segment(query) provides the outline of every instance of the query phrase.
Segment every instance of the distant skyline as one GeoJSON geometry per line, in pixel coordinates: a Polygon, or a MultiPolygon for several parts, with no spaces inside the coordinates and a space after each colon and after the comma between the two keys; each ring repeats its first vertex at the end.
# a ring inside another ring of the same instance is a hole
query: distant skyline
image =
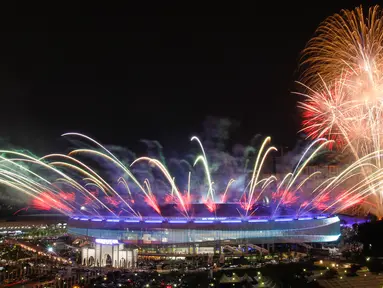
{"type": "Polygon", "coordinates": [[[351,9],[361,4],[371,6],[379,1],[336,1],[329,3],[318,2],[313,9],[311,2],[303,6],[301,1],[273,4],[267,1],[233,6],[214,5],[206,2],[204,6],[180,2],[168,3],[138,4],[123,6],[62,6],[55,4],[51,7],[34,5],[7,11],[9,26],[3,28],[1,35],[3,52],[0,57],[0,88],[2,110],[0,114],[0,137],[9,139],[14,144],[38,150],[44,145],[54,147],[63,132],[74,131],[91,135],[106,144],[113,144],[135,149],[141,139],[157,140],[167,149],[184,149],[192,134],[202,132],[203,122],[208,115],[232,119],[240,123],[234,134],[234,141],[247,143],[254,134],[272,135],[274,145],[294,145],[300,125],[296,102],[299,98],[291,93],[299,88],[294,82],[298,77],[298,62],[301,51],[322,20],[344,8],[351,9]]]}

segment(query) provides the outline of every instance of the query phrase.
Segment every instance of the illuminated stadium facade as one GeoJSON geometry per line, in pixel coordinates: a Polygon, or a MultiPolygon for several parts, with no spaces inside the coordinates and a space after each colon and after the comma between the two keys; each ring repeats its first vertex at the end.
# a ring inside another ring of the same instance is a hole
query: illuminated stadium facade
{"type": "Polygon", "coordinates": [[[291,218],[278,218],[271,220],[264,218],[250,218],[246,220],[235,218],[198,218],[191,220],[177,218],[171,219],[158,219],[150,218],[141,220],[128,218],[124,219],[107,219],[79,217],[72,218],[69,222],[69,233],[76,235],[80,235],[100,239],[116,239],[122,243],[143,245],[148,244],[182,244],[203,243],[220,241],[239,242],[244,241],[256,244],[279,243],[328,242],[336,241],[340,235],[340,219],[336,216],[318,216],[316,217],[307,217],[295,219],[291,218]]]}
{"type": "MultiPolygon", "coordinates": [[[[233,253],[240,253],[237,247],[250,247],[263,253],[267,253],[274,248],[274,244],[285,243],[320,243],[337,241],[340,235],[340,220],[337,216],[313,215],[297,218],[281,214],[277,219],[269,216],[245,217],[229,217],[230,209],[235,209],[235,205],[227,204],[217,208],[216,213],[201,213],[197,216],[186,218],[175,216],[131,218],[125,217],[114,218],[106,217],[85,216],[71,217],[68,223],[68,232],[73,235],[90,240],[90,245],[82,248],[82,256],[84,264],[106,266],[108,261],[112,267],[129,267],[134,266],[138,257],[138,247],[142,248],[140,253],[144,254],[148,251],[154,251],[154,255],[166,255],[179,256],[203,254],[220,254],[226,249],[232,249],[233,253]]],[[[207,206],[198,204],[193,207],[196,213],[199,208],[207,206]]],[[[263,211],[261,207],[256,211],[263,211]]]]}
{"type": "Polygon", "coordinates": [[[241,206],[236,203],[216,204],[215,211],[211,213],[205,204],[192,204],[190,208],[192,216],[188,218],[182,217],[174,205],[161,205],[162,217],[153,215],[149,212],[141,218],[127,217],[120,217],[85,215],[71,217],[68,224],[70,234],[81,235],[95,238],[112,239],[117,239],[122,242],[129,244],[182,244],[229,240],[234,242],[245,240],[255,244],[262,243],[292,243],[315,242],[328,242],[337,240],[340,233],[340,222],[337,216],[310,214],[299,217],[294,217],[294,208],[288,209],[282,206],[279,216],[271,217],[273,208],[259,205],[253,208],[251,215],[257,216],[240,217],[241,206]]]}

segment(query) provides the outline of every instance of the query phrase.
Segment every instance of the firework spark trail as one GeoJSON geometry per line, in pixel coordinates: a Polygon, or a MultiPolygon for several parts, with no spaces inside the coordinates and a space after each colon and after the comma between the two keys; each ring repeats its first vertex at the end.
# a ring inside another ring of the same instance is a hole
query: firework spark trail
{"type": "MultiPolygon", "coordinates": [[[[325,141],[325,142],[320,144],[319,147],[316,148],[313,153],[310,154],[310,155],[304,162],[301,166],[296,166],[298,167],[294,170],[293,175],[287,187],[287,190],[289,190],[303,170],[307,165],[316,155],[323,147],[334,141],[330,140],[329,141],[325,141]],[[297,168],[299,167],[299,169],[297,172],[297,168]]],[[[300,161],[298,165],[302,162],[301,161],[306,154],[306,151],[300,161]]],[[[313,146],[311,144],[308,149],[309,149],[313,146]]],[[[324,139],[319,139],[322,140],[324,139]]]]}
{"type": "Polygon", "coordinates": [[[147,189],[147,195],[145,198],[145,202],[151,207],[160,215],[161,215],[161,211],[159,206],[157,202],[157,200],[153,194],[152,190],[151,189],[150,183],[148,179],[146,179],[145,178],[144,183],[147,189]]]}
{"type": "MultiPolygon", "coordinates": [[[[329,209],[346,198],[351,195],[350,201],[355,201],[356,204],[365,198],[371,195],[371,193],[375,193],[375,188],[380,188],[383,175],[383,171],[382,170],[378,170],[370,176],[367,182],[366,179],[364,179],[348,190],[340,197],[330,205],[327,207],[325,211],[329,210],[329,209]],[[373,183],[376,181],[377,179],[377,183],[373,183]]],[[[338,210],[342,210],[343,208],[342,207],[337,209],[338,210]]]]}
{"type": "MultiPolygon", "coordinates": [[[[77,149],[67,155],[57,154],[51,154],[37,159],[17,152],[5,151],[9,154],[21,157],[14,160],[0,156],[0,182],[34,197],[34,206],[43,209],[48,208],[43,203],[50,203],[53,208],[65,214],[82,213],[89,214],[92,209],[100,216],[98,209],[106,209],[116,217],[124,211],[130,213],[135,210],[125,209],[121,206],[130,207],[124,198],[103,178],[91,167],[73,157],[79,153],[100,157],[109,161],[121,169],[125,174],[129,175],[130,185],[135,183],[144,195],[145,202],[161,216],[161,211],[155,194],[148,179],[144,180],[142,185],[126,167],[112,154],[89,149],[77,149]],[[84,205],[92,207],[78,209],[74,206],[79,204],[74,194],[65,193],[53,183],[62,183],[69,186],[86,197],[84,205]],[[44,168],[58,177],[52,182],[18,163],[20,161],[44,168]],[[81,184],[67,174],[57,168],[60,168],[73,172],[85,184],[81,184]],[[67,162],[59,161],[51,162],[46,161],[52,158],[61,158],[69,161],[67,162]],[[105,203],[99,199],[97,191],[104,193],[105,203]],[[88,191],[88,186],[97,188],[96,192],[88,191]],[[55,202],[62,199],[62,203],[55,202]]],[[[262,178],[261,173],[265,162],[270,152],[276,150],[275,147],[267,147],[271,137],[267,137],[263,142],[258,152],[251,178],[244,190],[239,202],[245,213],[240,213],[241,217],[249,217],[255,214],[262,197],[267,197],[273,190],[271,184],[276,183],[278,198],[279,202],[273,216],[280,205],[292,205],[300,197],[295,193],[299,190],[303,191],[305,186],[319,171],[307,175],[302,179],[302,171],[324,146],[332,142],[321,139],[314,141],[304,153],[292,173],[287,173],[280,183],[275,175],[262,178]],[[323,141],[312,153],[314,145],[323,141]]],[[[372,166],[367,162],[381,154],[374,154],[349,167],[347,171],[330,181],[327,179],[313,191],[315,195],[313,201],[300,205],[297,215],[302,208],[304,214],[310,209],[331,210],[336,211],[351,204],[357,203],[369,193],[366,189],[366,183],[362,182],[357,186],[353,186],[335,201],[329,200],[330,193],[338,186],[349,178],[360,175],[360,169],[372,166]],[[331,202],[327,209],[326,202],[331,202]],[[345,199],[350,199],[346,204],[345,199]]],[[[170,184],[172,195],[166,195],[166,202],[175,203],[178,210],[188,219],[191,201],[191,172],[188,172],[187,190],[182,194],[175,184],[174,178],[160,161],[149,157],[141,157],[132,162],[131,166],[140,161],[146,161],[159,169],[170,184]]],[[[213,200],[215,194],[206,156],[201,142],[199,141],[204,154],[197,157],[195,164],[202,160],[204,166],[209,188],[206,198],[202,199],[208,210],[215,213],[217,208],[217,202],[213,200]]],[[[132,204],[135,196],[129,188],[128,181],[123,177],[119,177],[117,182],[125,186],[132,204]]],[[[371,173],[369,186],[374,186],[383,175],[377,172],[375,174],[371,173]]],[[[230,179],[222,196],[222,202],[226,202],[228,192],[235,179],[230,179]]],[[[141,218],[141,214],[137,211],[134,215],[141,218]]],[[[379,170],[378,166],[372,167],[379,170]]]]}
{"type": "Polygon", "coordinates": [[[46,179],[42,177],[38,174],[27,168],[22,165],[19,164],[15,161],[24,161],[25,159],[18,158],[14,158],[10,159],[4,157],[0,155],[0,159],[2,159],[0,162],[1,163],[0,165],[8,169],[11,169],[12,171],[16,171],[16,170],[4,165],[3,161],[4,162],[8,162],[7,163],[13,166],[15,166],[21,169],[29,174],[31,174],[35,177],[45,182],[49,185],[52,185],[52,183],[46,179]]]}
{"type": "Polygon", "coordinates": [[[188,177],[188,184],[187,195],[188,199],[191,199],[190,189],[191,181],[191,173],[189,170],[188,177]]]}
{"type": "Polygon", "coordinates": [[[91,182],[92,181],[94,180],[90,178],[83,178],[84,181],[90,181],[88,184],[87,182],[84,186],[84,187],[88,187],[91,186],[96,188],[103,192],[106,195],[108,195],[106,191],[105,192],[104,187],[100,186],[96,183],[91,182]]]}
{"type": "Polygon", "coordinates": [[[296,203],[299,198],[296,194],[292,192],[288,192],[277,190],[277,191],[272,193],[272,198],[274,202],[277,202],[285,206],[290,206],[295,203],[296,203]]]}
{"type": "Polygon", "coordinates": [[[234,179],[230,179],[227,185],[224,193],[221,198],[221,202],[224,203],[225,203],[227,199],[226,200],[226,195],[232,183],[233,184],[236,180],[234,179]]]}
{"type": "Polygon", "coordinates": [[[192,142],[193,140],[197,141],[200,147],[203,154],[203,156],[201,156],[197,157],[193,166],[194,166],[199,162],[197,161],[202,161],[203,165],[205,169],[206,176],[208,180],[209,189],[207,195],[207,200],[209,197],[209,193],[211,196],[211,200],[214,201],[215,199],[212,184],[211,176],[208,162],[205,151],[201,142],[198,137],[194,136],[191,139],[192,142]]]}
{"type": "Polygon", "coordinates": [[[32,202],[32,206],[35,208],[42,210],[51,210],[53,206],[54,207],[59,211],[67,215],[73,214],[73,210],[62,202],[57,196],[51,192],[43,192],[39,194],[39,197],[35,197],[32,202]]]}
{"type": "MultiPolygon", "coordinates": [[[[27,171],[32,173],[45,182],[50,185],[50,187],[41,184],[26,176],[17,174],[15,169],[8,167],[7,166],[8,170],[0,169],[0,175],[2,175],[10,181],[13,181],[13,185],[20,185],[18,190],[23,192],[28,195],[34,197],[38,201],[42,201],[41,197],[41,191],[45,191],[49,190],[54,191],[55,187],[49,181],[25,168],[22,165],[15,163],[10,159],[6,159],[8,163],[11,163],[20,168],[23,168],[24,171],[27,171]]],[[[56,207],[56,209],[62,212],[67,212],[61,208],[65,206],[55,199],[55,193],[50,193],[49,198],[45,200],[51,200],[50,203],[51,206],[56,207]]],[[[32,162],[36,162],[29,159],[25,161],[32,162]]],[[[22,161],[23,159],[18,158],[17,161],[22,161]]],[[[4,157],[1,158],[5,159],[4,157]]],[[[66,199],[63,200],[66,201],[66,199]]]]}
{"type": "Polygon", "coordinates": [[[41,191],[49,191],[49,190],[53,191],[52,186],[48,187],[37,182],[32,179],[6,170],[0,169],[0,174],[7,178],[15,183],[19,184],[25,193],[31,196],[35,197],[36,201],[44,202],[44,201],[49,203],[47,204],[50,208],[55,207],[61,212],[65,211],[66,212],[73,212],[76,208],[69,203],[69,201],[73,201],[74,195],[64,193],[63,191],[52,193],[54,192],[42,192],[45,193],[43,199],[41,198],[42,194],[41,191]],[[69,196],[73,196],[71,199],[68,199],[69,196]],[[66,204],[62,203],[63,200],[66,204]]]}
{"type": "MultiPolygon", "coordinates": [[[[383,120],[383,102],[381,97],[383,92],[383,15],[381,7],[373,6],[365,16],[362,7],[351,10],[345,10],[326,19],[318,28],[316,34],[304,50],[302,64],[306,69],[303,73],[303,82],[308,92],[305,100],[299,105],[303,111],[303,131],[307,132],[310,138],[322,136],[332,139],[337,139],[339,146],[347,145],[342,149],[349,149],[357,162],[366,155],[382,150],[383,120]]],[[[365,183],[370,183],[370,192],[365,191],[366,202],[377,204],[374,212],[380,219],[383,215],[383,198],[382,185],[376,184],[374,179],[370,179],[371,175],[368,169],[361,167],[365,183]]],[[[382,158],[380,153],[371,159],[378,169],[382,168],[382,158]]],[[[341,197],[344,199],[348,192],[341,197]]],[[[365,208],[370,209],[370,204],[365,208]]],[[[358,198],[353,197],[351,201],[358,198]]]]}
{"type": "Polygon", "coordinates": [[[316,175],[321,174],[321,172],[320,171],[316,171],[312,173],[301,181],[294,190],[293,193],[297,192],[306,182],[316,175]]]}
{"type": "Polygon", "coordinates": [[[60,157],[73,161],[86,169],[91,172],[92,173],[90,173],[83,169],[77,166],[64,162],[52,162],[49,164],[55,166],[59,165],[64,166],[77,171],[89,177],[94,183],[103,188],[102,191],[106,191],[103,189],[106,189],[120,198],[120,199],[131,211],[134,215],[138,216],[137,212],[122,198],[120,194],[116,191],[100,176],[92,169],[91,168],[80,161],[72,157],[66,155],[56,154],[51,154],[39,159],[46,159],[52,157],[60,157]]]}
{"type": "Polygon", "coordinates": [[[339,186],[351,178],[363,174],[362,170],[364,170],[368,167],[376,168],[374,172],[370,174],[369,178],[362,177],[362,179],[356,179],[356,184],[350,185],[344,185],[347,187],[347,191],[331,203],[323,212],[327,211],[335,205],[334,211],[340,211],[351,205],[347,204],[339,206],[335,206],[340,202],[350,196],[351,196],[350,201],[354,201],[354,204],[358,203],[365,198],[371,195],[375,190],[370,188],[378,187],[383,179],[383,169],[379,168],[369,162],[373,159],[380,156],[383,151],[376,151],[363,157],[349,166],[338,175],[326,180],[317,187],[314,191],[318,190],[320,191],[308,204],[305,208],[310,207],[310,209],[301,211],[302,213],[306,213],[313,209],[312,204],[318,201],[324,195],[330,193],[339,186]]]}
{"type": "MultiPolygon", "coordinates": [[[[59,170],[49,165],[38,159],[36,159],[28,155],[19,152],[6,150],[0,150],[0,153],[15,155],[25,158],[23,161],[33,163],[45,168],[63,177],[64,177],[64,179],[68,181],[68,183],[79,191],[86,194],[89,194],[89,191],[82,186],[67,175],[59,170]]],[[[110,212],[114,214],[107,206],[102,203],[99,199],[95,198],[96,202],[97,201],[103,206],[110,212]]],[[[33,195],[26,191],[19,188],[17,189],[20,191],[26,193],[31,196],[33,196],[33,195]]],[[[15,188],[14,184],[12,187],[15,188]]],[[[37,197],[39,196],[34,196],[37,197]]]]}
{"type": "Polygon", "coordinates": [[[102,191],[105,192],[106,189],[112,191],[113,189],[107,182],[92,169],[88,166],[86,165],[82,162],[73,157],[61,154],[50,154],[40,158],[41,161],[50,158],[54,157],[63,158],[72,161],[86,169],[86,170],[82,169],[81,168],[71,164],[63,162],[50,162],[50,165],[60,165],[65,166],[78,171],[85,175],[87,175],[91,181],[102,187],[102,191]],[[86,171],[87,169],[90,173],[86,172],[86,171]]]}
{"type": "MultiPolygon", "coordinates": [[[[250,205],[253,200],[253,196],[255,191],[256,184],[258,181],[259,175],[262,168],[264,162],[268,154],[272,151],[276,151],[278,150],[274,147],[269,147],[263,155],[261,162],[262,163],[259,163],[262,153],[266,145],[271,141],[271,137],[266,137],[266,138],[263,142],[257,156],[255,164],[253,171],[252,177],[250,181],[249,197],[247,207],[249,208],[252,206],[250,205]]],[[[248,210],[247,209],[246,214],[247,215],[248,214],[248,210]]]]}
{"type": "MultiPolygon", "coordinates": [[[[95,144],[102,149],[107,152],[110,156],[100,152],[87,149],[80,149],[72,151],[70,154],[75,153],[83,152],[88,153],[93,153],[99,156],[103,157],[112,162],[122,169],[133,181],[147,197],[147,194],[142,186],[134,176],[120,160],[111,152],[104,146],[92,138],[80,133],[71,132],[69,133],[62,134],[62,136],[78,136],[82,138],[84,138],[95,144]]],[[[132,209],[129,205],[127,206],[131,209],[132,209]]]]}
{"type": "MultiPolygon", "coordinates": [[[[275,217],[279,207],[283,202],[285,200],[285,196],[292,192],[290,190],[296,181],[299,176],[309,163],[317,154],[324,147],[333,141],[320,138],[311,143],[305,151],[301,157],[292,173],[288,173],[284,178],[280,185],[278,187],[277,194],[285,180],[290,179],[280,198],[275,209],[274,209],[272,217],[275,217]],[[324,141],[307,157],[306,156],[311,150],[315,144],[319,143],[320,141],[324,141]]],[[[302,187],[302,186],[308,179],[317,174],[315,171],[314,173],[305,178],[297,187],[293,192],[294,193],[302,187]]]]}
{"type": "MultiPolygon", "coordinates": [[[[158,212],[159,211],[160,211],[157,204],[153,201],[153,197],[151,197],[151,195],[146,192],[144,188],[134,176],[126,167],[126,166],[121,163],[123,162],[118,161],[115,156],[112,157],[98,151],[87,149],[78,149],[69,153],[69,154],[84,153],[91,154],[102,157],[110,161],[116,165],[116,166],[121,168],[125,173],[129,175],[129,178],[133,180],[133,182],[137,185],[147,198],[153,206],[151,207],[158,207],[154,209],[158,212]]],[[[116,191],[116,194],[124,203],[128,207],[133,211],[136,211],[119,195],[116,191]]],[[[158,166],[158,162],[163,168],[163,166],[158,160],[156,163],[158,166]]],[[[151,159],[147,157],[143,157],[139,159],[141,160],[144,158],[151,159]]],[[[131,166],[135,163],[136,163],[138,159],[131,164],[131,166]]],[[[156,160],[150,159],[154,162],[156,160]]],[[[161,169],[160,167],[161,171],[164,171],[161,169]]]]}
{"type": "Polygon", "coordinates": [[[134,201],[131,191],[127,182],[123,177],[121,177],[118,179],[118,183],[120,184],[124,184],[123,185],[127,190],[130,197],[130,200],[133,201],[134,201]]]}
{"type": "Polygon", "coordinates": [[[57,200],[53,193],[48,195],[49,196],[42,194],[44,193],[40,190],[36,189],[29,184],[18,180],[18,177],[13,177],[5,174],[2,175],[9,179],[8,180],[0,179],[0,183],[4,184],[15,189],[24,193],[30,196],[32,196],[35,201],[40,201],[40,203],[48,202],[49,203],[49,207],[53,207],[62,213],[68,215],[68,212],[72,212],[74,210],[72,210],[66,206],[61,202],[57,200]]]}
{"type": "MultiPolygon", "coordinates": [[[[132,162],[133,163],[129,166],[133,166],[136,163],[142,161],[148,161],[148,162],[153,164],[158,167],[170,184],[173,191],[175,191],[178,198],[180,202],[186,217],[188,218],[188,213],[187,208],[181,195],[173,180],[173,179],[167,170],[161,162],[155,159],[154,159],[147,157],[141,157],[132,162]]],[[[145,195],[148,196],[148,195],[144,190],[145,195]]]]}
{"type": "Polygon", "coordinates": [[[275,181],[277,181],[277,178],[273,175],[271,175],[271,176],[265,179],[265,183],[261,186],[261,190],[258,194],[257,197],[252,201],[255,203],[257,203],[258,202],[260,198],[268,187],[269,185],[275,181]]]}
{"type": "Polygon", "coordinates": [[[320,81],[317,76],[319,73],[326,83],[338,78],[340,71],[367,71],[367,76],[368,80],[373,82],[377,75],[373,75],[375,71],[382,71],[383,39],[383,29],[382,12],[379,6],[374,6],[369,9],[367,17],[364,16],[362,6],[353,10],[342,10],[340,14],[336,14],[327,18],[318,28],[315,36],[311,39],[303,52],[302,65],[308,67],[303,73],[304,82],[315,89],[320,81]]]}

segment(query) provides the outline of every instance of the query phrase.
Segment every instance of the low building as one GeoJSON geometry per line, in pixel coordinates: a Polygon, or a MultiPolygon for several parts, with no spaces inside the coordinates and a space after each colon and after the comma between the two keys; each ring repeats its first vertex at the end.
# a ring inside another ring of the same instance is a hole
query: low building
{"type": "Polygon", "coordinates": [[[131,268],[136,266],[138,250],[136,249],[129,249],[125,248],[124,244],[115,239],[95,239],[95,242],[91,244],[91,246],[81,248],[82,263],[83,265],[101,267],[106,267],[131,268]]]}

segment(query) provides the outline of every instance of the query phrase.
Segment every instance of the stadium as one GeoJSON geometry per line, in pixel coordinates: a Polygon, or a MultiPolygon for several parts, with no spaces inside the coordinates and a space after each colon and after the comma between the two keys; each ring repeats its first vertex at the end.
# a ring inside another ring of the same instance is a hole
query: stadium
{"type": "MultiPolygon", "coordinates": [[[[8,160],[9,164],[21,170],[19,178],[5,177],[3,183],[32,197],[29,208],[17,210],[16,215],[34,209],[40,211],[56,211],[68,217],[68,233],[81,240],[83,265],[130,267],[137,263],[138,255],[171,255],[176,258],[182,255],[222,255],[225,249],[237,253],[247,253],[249,247],[256,252],[267,253],[280,244],[296,244],[334,242],[340,237],[340,220],[337,214],[360,202],[359,196],[349,194],[343,187],[356,184],[352,178],[359,174],[353,168],[333,175],[333,169],[322,167],[324,171],[308,165],[329,142],[322,139],[316,140],[307,146],[303,153],[297,155],[295,161],[268,161],[268,155],[277,149],[269,144],[272,138],[266,137],[258,150],[249,148],[250,152],[234,159],[212,151],[214,156],[210,166],[201,141],[196,137],[192,137],[192,141],[197,142],[201,153],[195,157],[194,163],[182,160],[141,157],[124,163],[104,146],[85,135],[69,132],[66,136],[79,137],[97,147],[92,149],[77,149],[67,154],[51,154],[35,160],[36,166],[47,172],[42,174],[20,167],[19,161],[8,160]]],[[[9,151],[9,157],[24,157],[27,164],[34,158],[26,154],[9,151]]]]}
{"type": "Polygon", "coordinates": [[[232,247],[243,247],[247,246],[266,254],[274,249],[275,244],[287,243],[296,244],[332,242],[338,240],[340,233],[340,220],[338,216],[324,215],[314,215],[296,218],[286,215],[275,218],[266,215],[246,218],[229,216],[231,211],[236,211],[236,204],[218,204],[215,213],[210,213],[204,204],[193,204],[192,211],[198,211],[198,215],[191,218],[183,218],[169,215],[161,217],[149,217],[135,218],[121,217],[117,218],[105,217],[89,217],[79,216],[70,218],[68,224],[68,232],[73,235],[86,238],[91,243],[89,247],[82,248],[82,259],[89,264],[93,261],[104,267],[108,261],[113,266],[125,266],[134,265],[138,252],[137,247],[146,251],[155,251],[162,254],[177,255],[220,254],[225,249],[238,249],[232,247]]]}

